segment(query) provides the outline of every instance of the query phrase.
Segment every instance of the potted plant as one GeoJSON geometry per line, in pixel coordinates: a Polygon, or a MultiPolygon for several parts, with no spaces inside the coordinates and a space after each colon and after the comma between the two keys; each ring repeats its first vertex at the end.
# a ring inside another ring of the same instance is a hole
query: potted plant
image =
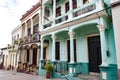
{"type": "Polygon", "coordinates": [[[45,66],[46,73],[46,77],[48,80],[51,76],[52,71],[53,73],[53,67],[51,63],[47,62],[45,66]]]}

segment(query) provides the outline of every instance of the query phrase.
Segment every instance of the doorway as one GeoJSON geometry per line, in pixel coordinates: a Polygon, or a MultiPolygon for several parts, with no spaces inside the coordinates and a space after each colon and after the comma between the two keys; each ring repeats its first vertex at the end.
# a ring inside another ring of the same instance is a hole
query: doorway
{"type": "Polygon", "coordinates": [[[89,62],[89,72],[94,72],[99,73],[100,72],[99,68],[99,64],[100,65],[102,61],[101,60],[101,49],[100,40],[100,36],[91,36],[93,37],[89,37],[87,38],[88,44],[88,48],[89,62]]]}
{"type": "Polygon", "coordinates": [[[34,48],[33,51],[33,65],[36,65],[37,63],[37,48],[34,48]]]}
{"type": "Polygon", "coordinates": [[[56,60],[60,60],[60,42],[56,42],[55,47],[55,51],[56,55],[55,56],[56,60]]]}

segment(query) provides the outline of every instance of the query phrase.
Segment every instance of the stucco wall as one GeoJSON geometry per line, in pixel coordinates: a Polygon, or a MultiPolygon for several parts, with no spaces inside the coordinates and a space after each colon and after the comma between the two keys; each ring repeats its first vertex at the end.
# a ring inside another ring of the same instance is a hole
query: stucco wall
{"type": "Polygon", "coordinates": [[[113,18],[114,31],[115,37],[116,49],[117,55],[117,59],[118,63],[117,61],[118,65],[118,68],[120,68],[120,57],[119,59],[120,53],[119,55],[120,51],[120,43],[119,45],[120,38],[119,33],[120,35],[120,24],[119,19],[120,21],[120,15],[117,14],[120,14],[120,5],[119,5],[115,7],[112,7],[112,13],[113,15],[112,14],[113,18]]]}

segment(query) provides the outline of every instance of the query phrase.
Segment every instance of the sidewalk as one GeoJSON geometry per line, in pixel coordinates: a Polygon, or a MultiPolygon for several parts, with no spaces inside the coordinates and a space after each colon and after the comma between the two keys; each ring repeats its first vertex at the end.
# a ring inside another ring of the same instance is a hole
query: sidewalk
{"type": "Polygon", "coordinates": [[[56,78],[52,79],[47,79],[44,77],[40,77],[42,76],[28,74],[15,72],[16,71],[12,71],[0,70],[0,80],[65,80],[63,79],[54,79],[56,78]]]}

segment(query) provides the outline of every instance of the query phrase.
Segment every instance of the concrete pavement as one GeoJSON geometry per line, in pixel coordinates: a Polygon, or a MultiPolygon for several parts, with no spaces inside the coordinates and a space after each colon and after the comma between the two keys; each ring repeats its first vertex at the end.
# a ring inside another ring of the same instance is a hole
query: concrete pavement
{"type": "MultiPolygon", "coordinates": [[[[15,71],[14,71],[0,70],[0,80],[66,80],[64,79],[57,79],[53,78],[51,79],[47,79],[44,77],[36,75],[29,74],[23,73],[19,73],[15,71]]],[[[93,76],[91,75],[85,75],[79,74],[81,75],[78,75],[79,80],[100,80],[98,75],[93,76]]]]}
{"type": "MultiPolygon", "coordinates": [[[[15,71],[12,71],[0,70],[0,80],[49,80],[44,77],[38,76],[39,75],[34,75],[23,73],[19,73],[15,71]]],[[[65,80],[63,79],[48,79],[51,80],[65,80]]]]}

